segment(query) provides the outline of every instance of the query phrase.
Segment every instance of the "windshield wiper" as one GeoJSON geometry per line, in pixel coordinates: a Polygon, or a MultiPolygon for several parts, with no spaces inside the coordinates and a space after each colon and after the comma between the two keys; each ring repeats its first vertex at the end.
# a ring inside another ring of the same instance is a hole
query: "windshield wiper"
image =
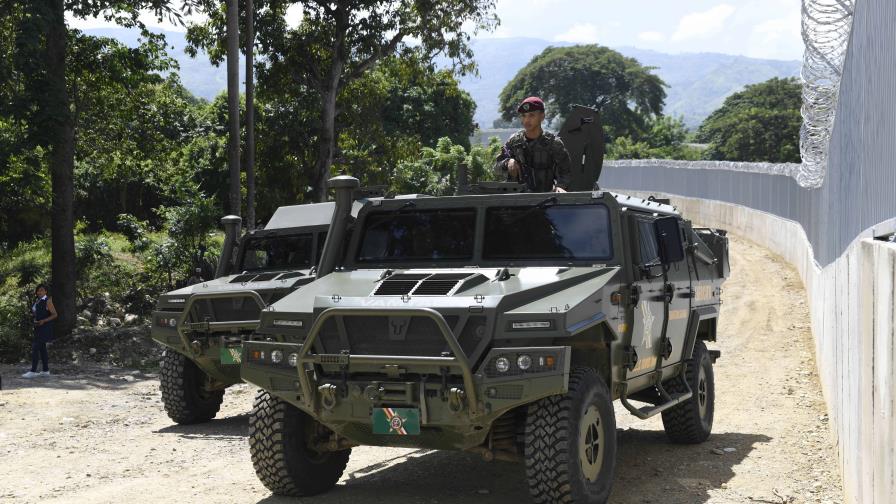
{"type": "Polygon", "coordinates": [[[514,224],[527,217],[537,210],[543,209],[555,205],[560,202],[556,196],[550,196],[533,206],[528,210],[509,222],[508,225],[514,224]]]}

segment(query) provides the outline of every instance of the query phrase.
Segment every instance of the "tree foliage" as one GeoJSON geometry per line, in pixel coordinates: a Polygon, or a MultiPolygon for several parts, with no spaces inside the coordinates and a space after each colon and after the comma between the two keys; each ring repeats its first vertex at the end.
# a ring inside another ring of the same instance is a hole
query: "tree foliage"
{"type": "Polygon", "coordinates": [[[649,117],[661,115],[666,95],[664,82],[651,72],[652,68],[643,66],[634,59],[625,57],[613,50],[599,45],[581,45],[569,47],[549,47],[535,57],[504,87],[499,96],[502,118],[507,121],[512,120],[516,114],[518,104],[527,96],[540,96],[546,102],[546,118],[558,125],[576,103],[600,109],[603,124],[609,139],[625,136],[638,140],[647,131],[649,117]]]}
{"type": "MultiPolygon", "coordinates": [[[[311,190],[317,199],[325,198],[325,184],[337,153],[337,118],[345,104],[338,99],[347,87],[367,74],[383,59],[391,56],[418,57],[430,62],[435,55],[443,55],[454,61],[460,70],[471,70],[473,66],[469,32],[494,27],[494,0],[339,0],[334,2],[319,0],[302,3],[302,17],[298,27],[290,28],[285,21],[286,8],[297,2],[289,0],[270,0],[257,4],[258,16],[256,26],[263,64],[259,69],[259,86],[264,80],[278,81],[314,94],[317,116],[314,123],[316,153],[314,167],[306,167],[311,190]]],[[[208,23],[190,28],[188,39],[194,46],[206,49],[213,62],[220,62],[223,55],[224,15],[217,2],[203,2],[210,15],[208,23]]]]}
{"type": "Polygon", "coordinates": [[[629,137],[617,137],[607,148],[607,158],[612,159],[664,159],[697,160],[701,158],[702,154],[699,150],[685,144],[689,134],[682,118],[674,118],[666,116],[650,118],[647,123],[648,129],[640,140],[634,140],[629,137]]]}
{"type": "Polygon", "coordinates": [[[713,112],[701,125],[697,133],[697,141],[711,144],[705,157],[715,160],[762,162],[800,162],[799,141],[799,132],[801,124],[801,85],[796,78],[779,79],[775,77],[765,82],[747,86],[745,90],[729,96],[720,108],[713,112]]]}

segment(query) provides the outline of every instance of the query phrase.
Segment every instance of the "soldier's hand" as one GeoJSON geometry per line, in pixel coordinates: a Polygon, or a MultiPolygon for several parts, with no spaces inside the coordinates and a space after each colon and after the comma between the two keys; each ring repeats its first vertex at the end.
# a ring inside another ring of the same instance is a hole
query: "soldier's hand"
{"type": "Polygon", "coordinates": [[[553,192],[560,193],[566,193],[567,191],[561,187],[557,186],[554,186],[553,191],[553,192]]]}
{"type": "Polygon", "coordinates": [[[507,170],[509,177],[514,179],[518,178],[519,172],[519,166],[515,159],[510,158],[507,162],[507,170]]]}

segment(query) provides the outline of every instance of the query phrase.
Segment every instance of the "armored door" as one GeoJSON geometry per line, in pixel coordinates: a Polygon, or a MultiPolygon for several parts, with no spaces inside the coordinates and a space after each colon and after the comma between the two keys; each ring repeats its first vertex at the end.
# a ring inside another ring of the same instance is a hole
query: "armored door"
{"type": "Polygon", "coordinates": [[[635,253],[636,275],[633,287],[636,302],[633,308],[631,345],[637,355],[637,363],[628,376],[634,377],[654,371],[660,363],[660,367],[680,361],[690,307],[690,278],[686,263],[682,262],[665,267],[660,263],[659,250],[654,229],[654,217],[646,214],[631,214],[630,228],[637,245],[633,247],[635,253]],[[666,332],[667,341],[662,340],[664,322],[667,316],[666,305],[667,299],[669,304],[666,332]]]}

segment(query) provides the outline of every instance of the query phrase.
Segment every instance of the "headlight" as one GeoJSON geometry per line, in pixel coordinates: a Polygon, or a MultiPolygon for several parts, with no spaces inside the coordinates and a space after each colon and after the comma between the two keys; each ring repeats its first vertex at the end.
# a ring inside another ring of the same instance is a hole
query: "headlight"
{"type": "Polygon", "coordinates": [[[169,298],[167,301],[167,302],[177,304],[181,304],[185,303],[186,299],[184,298],[169,298]]]}
{"type": "Polygon", "coordinates": [[[496,369],[500,372],[503,373],[507,372],[510,368],[510,362],[507,358],[503,357],[499,357],[495,362],[496,369]]]}
{"type": "Polygon", "coordinates": [[[271,362],[275,364],[280,364],[278,363],[282,362],[283,356],[283,352],[280,350],[273,350],[270,355],[271,362]]]}
{"type": "Polygon", "coordinates": [[[532,359],[529,355],[523,354],[518,357],[517,362],[518,367],[523,371],[527,370],[531,367],[532,363],[532,359]]]}
{"type": "Polygon", "coordinates": [[[295,353],[290,353],[287,360],[289,366],[294,367],[297,365],[297,354],[295,353]]]}
{"type": "Polygon", "coordinates": [[[173,328],[177,326],[177,321],[175,318],[171,318],[168,322],[168,325],[173,328]]]}

